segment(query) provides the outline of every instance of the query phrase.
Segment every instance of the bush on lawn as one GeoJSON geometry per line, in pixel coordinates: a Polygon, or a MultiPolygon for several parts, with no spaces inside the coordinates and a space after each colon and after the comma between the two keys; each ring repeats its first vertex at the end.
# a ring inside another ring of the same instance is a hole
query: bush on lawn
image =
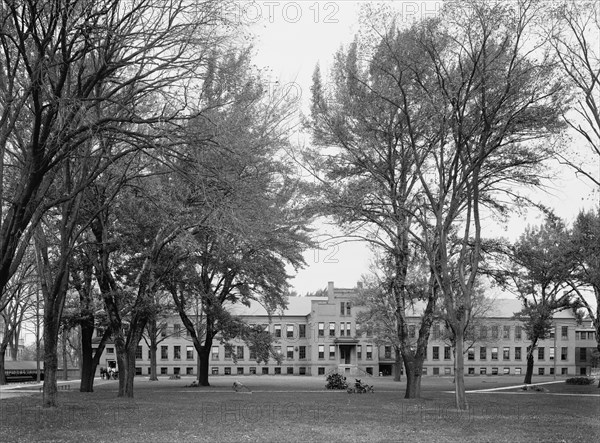
{"type": "Polygon", "coordinates": [[[346,377],[337,373],[333,373],[328,375],[326,379],[327,380],[326,389],[344,390],[348,388],[348,384],[346,381],[346,377]]]}
{"type": "Polygon", "coordinates": [[[575,385],[586,385],[593,384],[595,380],[593,378],[583,377],[575,377],[566,380],[566,384],[575,385]]]}

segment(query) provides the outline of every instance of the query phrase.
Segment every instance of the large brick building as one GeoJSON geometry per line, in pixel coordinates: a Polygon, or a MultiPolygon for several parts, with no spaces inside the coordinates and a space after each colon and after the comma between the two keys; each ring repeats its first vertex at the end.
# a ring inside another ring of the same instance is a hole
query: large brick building
{"type": "MultiPolygon", "coordinates": [[[[334,370],[350,375],[364,374],[387,375],[393,373],[394,349],[388,345],[378,345],[368,331],[357,330],[356,315],[358,309],[355,305],[357,289],[339,289],[330,281],[326,297],[291,297],[286,310],[274,313],[271,318],[260,304],[252,303],[250,307],[238,305],[232,307],[232,312],[251,324],[262,325],[276,337],[275,350],[283,357],[279,365],[273,358],[267,363],[258,364],[247,346],[241,341],[233,342],[233,349],[228,349],[216,339],[211,354],[210,370],[213,375],[280,374],[309,375],[322,375],[334,370]]],[[[496,300],[485,321],[478,325],[477,337],[465,356],[465,375],[525,374],[527,338],[520,322],[511,318],[521,309],[519,301],[507,299],[496,300]]],[[[549,339],[540,341],[534,355],[536,374],[579,375],[589,373],[594,362],[593,354],[596,346],[595,333],[588,321],[579,325],[570,310],[554,315],[554,332],[549,339]]],[[[157,350],[157,370],[159,374],[168,375],[179,374],[196,375],[197,355],[190,338],[178,317],[168,318],[164,337],[157,350]]],[[[451,375],[453,371],[453,358],[451,346],[444,338],[443,324],[435,323],[432,328],[423,371],[424,375],[451,375]]],[[[142,340],[138,348],[138,363],[135,368],[140,376],[150,374],[149,346],[142,340]]],[[[113,366],[116,361],[114,345],[108,344],[101,360],[101,367],[113,366]]],[[[418,317],[416,312],[414,326],[409,327],[409,332],[416,341],[418,317]]]]}

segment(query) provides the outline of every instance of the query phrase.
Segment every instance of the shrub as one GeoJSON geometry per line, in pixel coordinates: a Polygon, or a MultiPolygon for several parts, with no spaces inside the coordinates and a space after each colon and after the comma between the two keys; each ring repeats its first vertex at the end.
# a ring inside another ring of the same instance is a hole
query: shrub
{"type": "Polygon", "coordinates": [[[586,385],[593,384],[595,380],[593,378],[583,377],[575,377],[566,380],[566,384],[575,385],[586,385]]]}
{"type": "Polygon", "coordinates": [[[343,390],[347,389],[348,385],[346,381],[346,377],[337,373],[333,373],[328,375],[326,379],[327,381],[326,388],[329,389],[343,390]]]}

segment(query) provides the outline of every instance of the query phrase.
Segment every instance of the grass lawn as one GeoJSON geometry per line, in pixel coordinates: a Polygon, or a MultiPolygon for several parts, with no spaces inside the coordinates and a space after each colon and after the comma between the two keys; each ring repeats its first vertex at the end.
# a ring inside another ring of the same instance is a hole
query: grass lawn
{"type": "MultiPolygon", "coordinates": [[[[75,383],[71,390],[59,390],[60,407],[52,410],[40,408],[41,395],[36,393],[26,397],[5,399],[0,402],[0,441],[69,441],[88,442],[259,441],[279,442],[288,441],[399,441],[472,442],[495,441],[525,442],[598,441],[600,437],[600,390],[595,386],[568,386],[564,382],[543,385],[549,392],[526,392],[514,389],[468,394],[470,409],[461,413],[453,407],[452,379],[444,377],[424,377],[422,399],[414,400],[403,399],[404,382],[397,383],[387,378],[362,379],[375,387],[375,394],[348,394],[344,391],[326,391],[324,377],[274,376],[221,376],[211,378],[211,388],[186,388],[193,378],[150,382],[144,377],[136,378],[135,399],[116,399],[117,381],[97,380],[95,393],[78,393],[75,383]],[[251,389],[252,393],[237,393],[232,390],[233,380],[239,380],[251,389]]],[[[521,384],[522,377],[467,377],[467,390],[486,389],[521,384]]],[[[551,377],[538,377],[534,382],[554,381],[551,377]]]]}

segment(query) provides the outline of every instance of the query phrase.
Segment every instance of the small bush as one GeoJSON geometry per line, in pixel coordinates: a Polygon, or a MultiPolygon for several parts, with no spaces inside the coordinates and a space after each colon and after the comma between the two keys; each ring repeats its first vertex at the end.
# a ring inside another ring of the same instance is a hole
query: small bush
{"type": "Polygon", "coordinates": [[[336,373],[331,373],[333,374],[328,375],[326,379],[327,381],[326,388],[334,390],[344,390],[348,388],[348,384],[346,381],[346,377],[340,374],[336,373]]]}
{"type": "Polygon", "coordinates": [[[525,391],[546,392],[550,392],[547,389],[540,386],[534,385],[525,385],[527,386],[522,386],[521,389],[525,391]]]}
{"type": "Polygon", "coordinates": [[[566,380],[566,384],[575,385],[586,385],[593,384],[595,380],[593,378],[583,377],[575,377],[566,380]]]}

